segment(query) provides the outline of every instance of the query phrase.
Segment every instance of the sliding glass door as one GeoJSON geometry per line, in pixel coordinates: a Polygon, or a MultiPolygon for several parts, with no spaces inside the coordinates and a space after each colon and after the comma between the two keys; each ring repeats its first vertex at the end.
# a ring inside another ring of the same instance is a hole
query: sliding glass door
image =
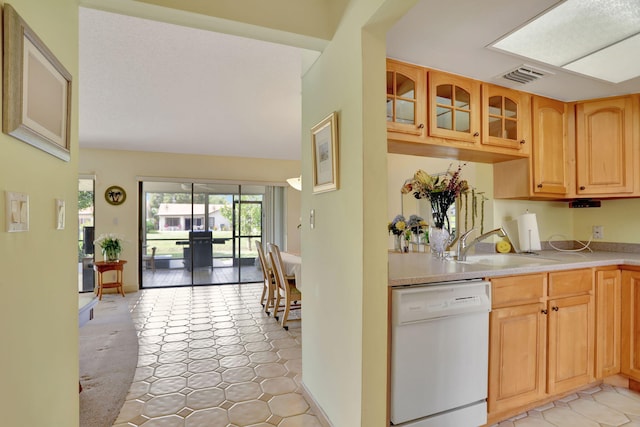
{"type": "Polygon", "coordinates": [[[143,288],[252,282],[262,281],[262,272],[257,268],[255,241],[263,239],[263,223],[265,219],[264,202],[274,190],[266,186],[207,183],[187,183],[156,181],[140,182],[141,204],[140,250],[141,284],[143,288]]]}

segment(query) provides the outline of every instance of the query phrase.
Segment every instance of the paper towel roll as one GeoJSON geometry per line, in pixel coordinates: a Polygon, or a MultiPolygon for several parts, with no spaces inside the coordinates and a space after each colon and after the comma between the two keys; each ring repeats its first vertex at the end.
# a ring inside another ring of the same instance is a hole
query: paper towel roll
{"type": "Polygon", "coordinates": [[[537,222],[536,214],[530,213],[521,214],[517,219],[518,227],[518,238],[521,251],[527,252],[541,250],[541,247],[537,222]]]}

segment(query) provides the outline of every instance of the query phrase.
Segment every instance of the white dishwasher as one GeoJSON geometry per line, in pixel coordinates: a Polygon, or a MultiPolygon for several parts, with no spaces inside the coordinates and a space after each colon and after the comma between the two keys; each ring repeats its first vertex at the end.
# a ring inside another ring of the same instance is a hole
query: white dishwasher
{"type": "Polygon", "coordinates": [[[489,282],[480,280],[469,280],[396,288],[392,290],[390,415],[391,425],[411,427],[477,427],[485,424],[487,420],[488,353],[489,313],[491,309],[491,288],[489,282]]]}

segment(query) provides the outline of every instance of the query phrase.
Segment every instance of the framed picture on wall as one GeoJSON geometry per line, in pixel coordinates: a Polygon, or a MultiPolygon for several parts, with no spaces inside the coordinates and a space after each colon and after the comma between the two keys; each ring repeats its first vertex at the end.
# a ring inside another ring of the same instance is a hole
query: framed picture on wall
{"type": "Polygon", "coordinates": [[[72,78],[70,74],[20,16],[11,5],[5,3],[3,9],[3,73],[3,132],[66,161],[70,160],[70,130],[71,88],[72,78]]]}
{"type": "Polygon", "coordinates": [[[339,184],[338,177],[338,144],[337,113],[333,112],[311,129],[312,137],[313,165],[313,192],[316,193],[324,192],[338,189],[339,184]]]}

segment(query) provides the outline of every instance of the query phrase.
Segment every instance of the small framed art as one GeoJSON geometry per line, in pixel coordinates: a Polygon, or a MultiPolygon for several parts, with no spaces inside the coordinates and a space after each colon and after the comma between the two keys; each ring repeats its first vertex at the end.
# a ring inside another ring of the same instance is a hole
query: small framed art
{"type": "Polygon", "coordinates": [[[3,7],[3,73],[3,132],[44,151],[65,161],[70,160],[70,123],[72,78],[70,74],[47,47],[10,4],[5,3],[3,7]]]}
{"type": "Polygon", "coordinates": [[[339,188],[338,165],[338,127],[337,113],[333,112],[311,129],[312,137],[313,163],[313,192],[318,193],[335,190],[339,188]]]}

